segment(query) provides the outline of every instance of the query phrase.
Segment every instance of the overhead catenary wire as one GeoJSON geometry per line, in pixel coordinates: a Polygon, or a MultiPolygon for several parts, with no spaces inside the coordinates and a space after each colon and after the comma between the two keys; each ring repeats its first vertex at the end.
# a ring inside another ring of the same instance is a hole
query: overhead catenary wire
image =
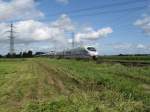
{"type": "MultiPolygon", "coordinates": [[[[129,12],[134,12],[140,10],[146,9],[148,7],[145,5],[143,6],[134,7],[128,8],[124,8],[113,10],[108,10],[104,11],[106,10],[102,11],[98,11],[93,13],[86,14],[74,15],[72,14],[68,16],[72,17],[84,17],[93,16],[91,17],[103,14],[112,14],[116,13],[129,12]]],[[[72,46],[74,46],[74,44],[72,41],[72,46]]]]}
{"type": "Polygon", "coordinates": [[[123,12],[134,11],[146,9],[147,6],[146,5],[144,6],[136,7],[132,8],[128,8],[113,10],[103,11],[92,13],[87,14],[73,15],[70,17],[79,17],[90,16],[94,16],[103,14],[107,14],[114,13],[112,14],[117,13],[123,12]]]}
{"type": "Polygon", "coordinates": [[[92,11],[100,9],[108,8],[113,7],[121,6],[125,6],[137,3],[147,2],[149,0],[137,0],[139,1],[135,0],[131,1],[132,0],[129,1],[116,3],[110,4],[101,5],[97,6],[94,6],[86,8],[77,9],[68,11],[60,12],[55,13],[50,15],[51,16],[55,16],[59,15],[63,13],[68,14],[72,14],[70,15],[75,14],[82,12],[91,11],[92,11]]]}
{"type": "MultiPolygon", "coordinates": [[[[148,7],[147,3],[144,3],[144,5],[142,4],[142,6],[141,6],[136,7],[138,6],[134,7],[136,6],[130,8],[124,7],[124,8],[119,6],[119,8],[117,6],[119,3],[118,4],[116,3],[117,4],[115,8],[117,8],[119,9],[114,10],[110,9],[112,10],[98,10],[95,12],[91,12],[89,11],[88,13],[74,14],[76,13],[66,14],[70,16],[69,17],[79,18],[86,17],[91,17],[100,15],[105,14],[122,14],[124,12],[130,12],[128,13],[136,12],[142,10],[140,11],[147,9],[148,7]]],[[[61,15],[63,13],[59,13],[59,15],[55,15],[49,17],[54,18],[55,18],[61,15]]],[[[50,19],[46,18],[48,19],[41,19],[41,21],[47,21],[50,19]]],[[[121,4],[127,5],[128,4],[124,4],[128,2],[123,2],[119,4],[121,4]]],[[[134,2],[132,0],[133,4],[135,2],[136,4],[137,2],[138,1],[134,0],[134,2]]],[[[142,2],[144,1],[147,2],[147,0],[143,0],[142,2]]],[[[109,4],[107,5],[111,5],[113,4],[109,4]]],[[[141,0],[140,1],[141,3],[141,0]]],[[[103,7],[104,9],[104,6],[103,7]]]]}

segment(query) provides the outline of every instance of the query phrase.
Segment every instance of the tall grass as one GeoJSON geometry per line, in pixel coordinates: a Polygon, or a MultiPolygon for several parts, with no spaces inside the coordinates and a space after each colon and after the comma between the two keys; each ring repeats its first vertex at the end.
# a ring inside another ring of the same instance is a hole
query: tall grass
{"type": "Polygon", "coordinates": [[[124,99],[120,94],[115,92],[116,91],[106,90],[105,92],[105,90],[101,92],[88,91],[90,92],[81,92],[77,91],[74,93],[66,97],[62,96],[59,97],[53,101],[45,102],[31,102],[24,108],[23,112],[111,112],[140,112],[144,111],[143,105],[142,102],[137,102],[129,100],[124,99]]]}

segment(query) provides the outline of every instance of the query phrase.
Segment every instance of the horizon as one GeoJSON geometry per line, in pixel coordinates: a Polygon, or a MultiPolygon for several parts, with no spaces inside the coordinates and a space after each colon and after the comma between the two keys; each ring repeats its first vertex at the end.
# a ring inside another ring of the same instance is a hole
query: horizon
{"type": "Polygon", "coordinates": [[[76,45],[76,46],[85,45],[90,45],[95,46],[99,53],[99,54],[104,55],[133,54],[150,54],[150,44],[149,46],[150,38],[150,4],[149,0],[138,0],[140,1],[132,0],[122,0],[121,2],[118,0],[114,2],[113,0],[104,1],[100,0],[95,0],[93,3],[93,0],[30,0],[26,0],[22,1],[16,0],[0,0],[0,48],[1,46],[0,54],[7,54],[9,51],[9,33],[5,33],[10,30],[9,26],[12,21],[14,25],[15,36],[15,49],[16,53],[31,50],[35,52],[40,51],[60,50],[66,49],[72,47],[72,37],[76,45]]]}

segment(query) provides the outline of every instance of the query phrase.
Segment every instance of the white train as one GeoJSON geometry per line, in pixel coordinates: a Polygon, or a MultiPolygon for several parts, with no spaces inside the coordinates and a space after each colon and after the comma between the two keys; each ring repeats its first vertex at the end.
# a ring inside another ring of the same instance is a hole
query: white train
{"type": "Polygon", "coordinates": [[[81,59],[86,58],[91,58],[96,59],[97,55],[98,57],[98,52],[97,51],[94,47],[90,46],[82,46],[84,47],[73,48],[75,49],[66,50],[62,52],[57,52],[56,55],[58,58],[77,58],[81,59]]]}

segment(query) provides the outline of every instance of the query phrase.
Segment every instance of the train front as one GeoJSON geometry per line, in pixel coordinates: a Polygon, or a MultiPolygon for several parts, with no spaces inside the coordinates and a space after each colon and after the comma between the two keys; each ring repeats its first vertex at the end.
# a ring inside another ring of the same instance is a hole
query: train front
{"type": "Polygon", "coordinates": [[[94,59],[96,59],[98,57],[98,53],[96,49],[97,48],[95,48],[91,46],[87,46],[86,49],[88,52],[88,53],[90,56],[91,57],[94,59]]]}

